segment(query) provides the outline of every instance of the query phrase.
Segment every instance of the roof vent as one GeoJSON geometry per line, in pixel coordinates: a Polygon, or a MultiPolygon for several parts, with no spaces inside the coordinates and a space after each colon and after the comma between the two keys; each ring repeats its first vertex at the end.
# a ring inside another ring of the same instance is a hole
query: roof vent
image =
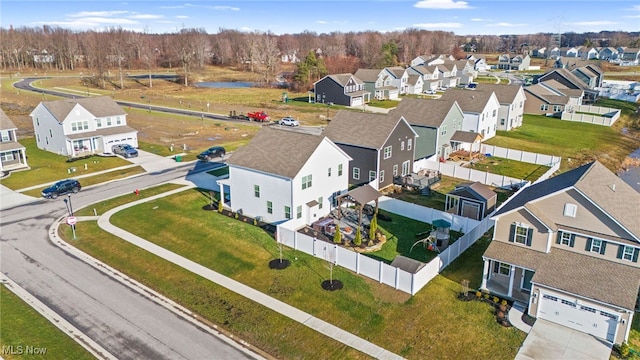
{"type": "Polygon", "coordinates": [[[616,185],[614,184],[612,184],[611,187],[612,191],[614,191],[615,193],[616,189],[615,190],[616,185]]]}

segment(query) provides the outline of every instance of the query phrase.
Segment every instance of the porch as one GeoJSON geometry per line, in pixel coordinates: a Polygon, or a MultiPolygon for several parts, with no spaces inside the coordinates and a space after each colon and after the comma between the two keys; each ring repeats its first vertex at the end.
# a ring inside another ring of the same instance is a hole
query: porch
{"type": "Polygon", "coordinates": [[[490,293],[528,304],[529,300],[531,286],[531,280],[534,274],[533,270],[527,269],[510,264],[485,258],[484,263],[483,276],[481,289],[488,290],[490,293]]]}

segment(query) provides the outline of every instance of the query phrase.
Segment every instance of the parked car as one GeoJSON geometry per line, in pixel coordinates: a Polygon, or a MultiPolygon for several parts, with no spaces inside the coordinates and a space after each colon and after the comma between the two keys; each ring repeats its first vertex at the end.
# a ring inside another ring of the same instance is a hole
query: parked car
{"type": "Polygon", "coordinates": [[[216,158],[223,158],[226,152],[224,148],[220,146],[216,146],[208,149],[204,151],[197,156],[198,159],[202,161],[210,161],[216,158]]]}
{"type": "Polygon", "coordinates": [[[426,94],[432,95],[436,94],[436,91],[431,89],[426,89],[428,90],[424,90],[423,93],[426,94]]]}
{"type": "Polygon", "coordinates": [[[112,152],[117,155],[120,155],[126,158],[137,157],[138,155],[138,151],[132,146],[128,144],[118,144],[113,146],[112,147],[112,152]]]}
{"type": "Polygon", "coordinates": [[[81,190],[81,186],[78,180],[72,179],[65,179],[57,182],[49,187],[45,188],[42,192],[42,195],[44,198],[55,199],[59,196],[71,193],[77,193],[81,190]]]}
{"type": "Polygon", "coordinates": [[[286,118],[282,118],[279,122],[280,125],[291,126],[299,126],[299,122],[296,120],[290,117],[284,117],[286,118]]]}

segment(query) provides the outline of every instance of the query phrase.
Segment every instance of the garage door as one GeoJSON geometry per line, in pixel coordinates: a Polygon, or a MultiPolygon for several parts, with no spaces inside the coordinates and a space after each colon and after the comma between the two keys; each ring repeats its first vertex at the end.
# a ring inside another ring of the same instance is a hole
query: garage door
{"type": "Polygon", "coordinates": [[[588,306],[579,305],[572,301],[551,295],[543,294],[540,304],[539,317],[567,327],[593,335],[607,340],[613,342],[614,340],[618,316],[615,314],[599,309],[588,306]]]}
{"type": "Polygon", "coordinates": [[[480,218],[480,206],[481,205],[463,200],[462,201],[462,208],[461,215],[465,217],[477,220],[481,219],[480,218]]]}
{"type": "Polygon", "coordinates": [[[351,106],[359,106],[363,104],[363,101],[362,97],[355,97],[353,98],[352,99],[351,106]]]}

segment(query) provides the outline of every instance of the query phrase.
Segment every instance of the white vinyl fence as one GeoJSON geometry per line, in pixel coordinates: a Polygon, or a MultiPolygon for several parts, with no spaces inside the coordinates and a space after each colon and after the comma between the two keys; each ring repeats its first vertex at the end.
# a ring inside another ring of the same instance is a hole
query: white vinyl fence
{"type": "Polygon", "coordinates": [[[570,111],[564,111],[561,115],[561,119],[564,120],[589,123],[598,125],[611,126],[619,119],[621,113],[620,109],[586,105],[578,105],[570,111]]]}
{"type": "Polygon", "coordinates": [[[550,155],[535,153],[490,145],[482,144],[482,153],[497,157],[509,159],[532,164],[550,166],[561,161],[561,157],[550,155]]]}
{"type": "Polygon", "coordinates": [[[521,186],[529,182],[524,180],[477,170],[463,167],[455,164],[456,163],[445,163],[433,161],[420,161],[420,165],[427,169],[440,171],[439,172],[443,175],[457,178],[469,181],[482,183],[486,185],[497,187],[510,187],[516,185],[521,186]]]}

